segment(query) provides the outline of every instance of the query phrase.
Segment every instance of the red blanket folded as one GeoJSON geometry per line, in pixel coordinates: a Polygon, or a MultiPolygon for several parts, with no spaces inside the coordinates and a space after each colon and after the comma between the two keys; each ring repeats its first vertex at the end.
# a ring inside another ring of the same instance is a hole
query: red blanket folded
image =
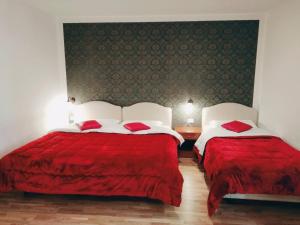
{"type": "Polygon", "coordinates": [[[208,209],[210,217],[218,207],[224,195],[231,193],[250,194],[270,194],[293,195],[300,195],[300,152],[289,145],[279,138],[275,137],[240,137],[220,138],[216,137],[208,141],[205,151],[204,158],[202,161],[210,186],[210,191],[208,201],[208,209]]]}
{"type": "Polygon", "coordinates": [[[4,192],[13,190],[14,189],[29,192],[57,194],[82,194],[106,196],[126,196],[147,197],[160,200],[168,204],[179,206],[181,201],[181,195],[183,180],[182,176],[178,168],[177,149],[178,142],[174,137],[164,134],[138,135],[115,134],[99,133],[75,133],[53,132],[18,149],[9,154],[0,160],[0,191],[4,192]]]}

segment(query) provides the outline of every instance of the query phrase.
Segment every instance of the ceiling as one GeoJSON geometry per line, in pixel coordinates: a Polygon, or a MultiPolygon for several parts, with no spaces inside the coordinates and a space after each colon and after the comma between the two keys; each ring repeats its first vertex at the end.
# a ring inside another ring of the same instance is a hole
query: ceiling
{"type": "Polygon", "coordinates": [[[145,16],[168,15],[189,15],[212,14],[237,14],[260,13],[267,11],[283,0],[23,0],[43,10],[56,16],[65,17],[80,17],[111,16],[145,16]]]}

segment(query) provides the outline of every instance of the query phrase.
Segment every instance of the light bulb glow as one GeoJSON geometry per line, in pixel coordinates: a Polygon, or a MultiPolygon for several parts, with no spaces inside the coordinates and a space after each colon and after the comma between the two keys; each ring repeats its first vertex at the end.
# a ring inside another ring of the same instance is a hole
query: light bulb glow
{"type": "Polygon", "coordinates": [[[61,96],[57,96],[52,99],[50,99],[46,105],[45,112],[45,129],[48,131],[56,128],[61,127],[67,124],[67,116],[68,106],[66,100],[65,101],[66,97],[63,95],[59,95],[61,96]]]}
{"type": "Polygon", "coordinates": [[[187,113],[188,115],[192,113],[193,111],[193,104],[191,103],[186,103],[185,108],[186,115],[187,113]]]}

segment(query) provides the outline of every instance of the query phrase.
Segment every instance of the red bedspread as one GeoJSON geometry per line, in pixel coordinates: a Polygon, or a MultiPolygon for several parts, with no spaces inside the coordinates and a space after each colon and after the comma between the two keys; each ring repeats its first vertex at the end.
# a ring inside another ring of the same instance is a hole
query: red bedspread
{"type": "Polygon", "coordinates": [[[170,135],[164,134],[138,135],[115,134],[99,133],[75,133],[53,132],[18,149],[9,154],[0,160],[0,192],[6,192],[14,189],[29,192],[56,194],[81,194],[107,196],[125,196],[146,197],[160,200],[168,204],[179,206],[181,202],[181,195],[183,180],[182,176],[178,168],[177,147],[178,141],[170,135]]]}
{"type": "Polygon", "coordinates": [[[240,137],[220,138],[216,137],[207,142],[204,157],[202,161],[210,186],[210,191],[208,201],[208,209],[210,217],[214,213],[223,197],[225,195],[229,193],[252,194],[270,194],[293,195],[300,195],[300,152],[289,145],[279,138],[275,137],[240,137]]]}

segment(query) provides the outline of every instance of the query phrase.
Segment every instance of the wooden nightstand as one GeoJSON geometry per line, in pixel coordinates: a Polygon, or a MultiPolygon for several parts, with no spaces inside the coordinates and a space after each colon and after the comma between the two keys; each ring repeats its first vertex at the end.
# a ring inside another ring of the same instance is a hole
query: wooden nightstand
{"type": "Polygon", "coordinates": [[[193,127],[181,126],[177,126],[179,127],[175,127],[175,131],[182,135],[185,140],[185,142],[181,145],[180,150],[181,150],[179,153],[180,157],[193,157],[193,153],[192,150],[195,143],[198,138],[200,137],[202,129],[199,127],[193,127]]]}

